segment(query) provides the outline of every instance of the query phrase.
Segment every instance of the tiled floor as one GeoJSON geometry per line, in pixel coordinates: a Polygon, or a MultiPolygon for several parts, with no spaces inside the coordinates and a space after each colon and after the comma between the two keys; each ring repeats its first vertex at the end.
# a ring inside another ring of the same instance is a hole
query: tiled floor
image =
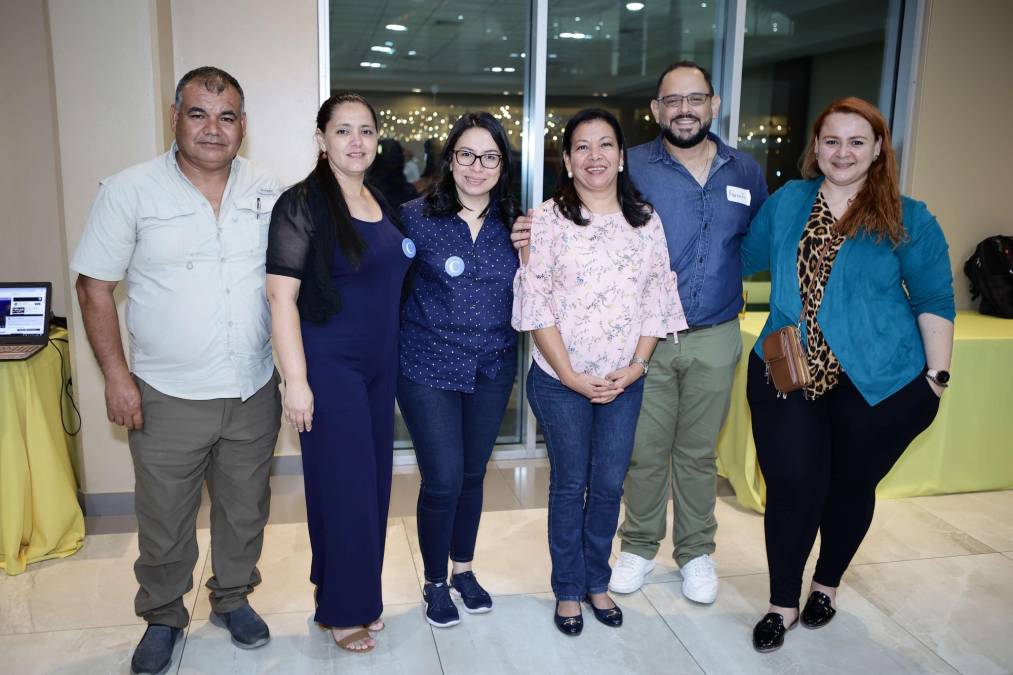
{"type": "MultiPolygon", "coordinates": [[[[684,600],[668,542],[642,592],[617,597],[627,619],[621,630],[607,629],[588,618],[583,637],[562,637],[552,626],[545,510],[548,475],[544,461],[494,462],[487,475],[484,515],[476,553],[476,571],[495,599],[495,611],[485,615],[463,615],[459,627],[433,630],[423,619],[420,601],[421,566],[414,517],[417,475],[406,469],[395,475],[384,577],[386,630],[378,636],[379,647],[367,656],[341,652],[312,621],[312,589],[307,578],[310,557],[300,476],[275,476],[271,515],[260,565],[263,581],[250,600],[271,626],[273,641],[260,650],[234,649],[224,631],[209,624],[206,593],[194,589],[185,597],[194,617],[175,657],[171,673],[442,673],[467,675],[493,673],[861,673],[1013,673],[1013,491],[880,501],[875,522],[840,590],[840,613],[833,623],[820,631],[792,630],[781,651],[763,656],[752,651],[749,631],[766,607],[767,584],[761,517],[738,506],[723,480],[719,489],[717,563],[723,586],[714,606],[698,606],[684,600]]],[[[0,578],[0,657],[4,673],[125,673],[144,624],[132,612],[135,523],[131,517],[89,519],[85,548],[68,559],[32,565],[24,575],[0,578]]],[[[196,589],[211,575],[206,512],[200,518],[201,561],[193,575],[196,589]]]]}

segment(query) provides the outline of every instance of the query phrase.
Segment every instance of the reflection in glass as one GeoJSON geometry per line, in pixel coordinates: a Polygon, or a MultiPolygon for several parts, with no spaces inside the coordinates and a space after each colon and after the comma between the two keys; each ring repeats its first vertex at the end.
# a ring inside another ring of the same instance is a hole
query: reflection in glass
{"type": "MultiPolygon", "coordinates": [[[[525,51],[529,31],[528,2],[509,0],[481,4],[459,0],[424,2],[416,0],[392,0],[382,3],[366,3],[350,0],[330,0],[330,67],[332,91],[350,90],[364,95],[378,111],[383,149],[369,178],[397,203],[423,191],[437,168],[442,143],[454,122],[465,112],[483,110],[491,112],[506,128],[518,168],[522,140],[525,51]],[[391,167],[400,167],[404,180],[391,175],[391,167]]],[[[519,388],[516,384],[498,441],[515,443],[520,441],[522,416],[519,388]]],[[[396,447],[410,447],[410,438],[399,415],[396,421],[396,447]]],[[[515,193],[520,194],[520,170],[515,174],[515,193]]]]}
{"type": "Polygon", "coordinates": [[[598,0],[550,0],[548,10],[545,153],[543,199],[552,196],[562,163],[560,142],[566,121],[578,110],[588,107],[604,107],[618,117],[629,147],[654,139],[660,133],[650,110],[658,77],[670,63],[692,59],[708,69],[712,66],[715,41],[717,2],[670,0],[658,2],[632,3],[598,0]]]}
{"type": "Polygon", "coordinates": [[[832,0],[815,3],[803,3],[796,0],[749,0],[746,10],[746,25],[738,147],[752,155],[764,170],[771,193],[789,180],[800,176],[799,162],[816,116],[831,101],[844,96],[857,96],[879,105],[889,118],[890,110],[879,102],[883,74],[888,11],[892,3],[879,0],[832,0]]]}

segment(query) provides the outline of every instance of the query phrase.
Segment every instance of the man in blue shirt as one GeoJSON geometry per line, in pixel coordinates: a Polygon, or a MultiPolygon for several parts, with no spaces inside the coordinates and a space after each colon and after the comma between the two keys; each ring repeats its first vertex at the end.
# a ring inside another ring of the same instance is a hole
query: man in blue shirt
{"type": "Polygon", "coordinates": [[[715,550],[716,441],[729,407],[731,385],[742,348],[737,315],[743,305],[739,249],[745,230],[769,193],[759,165],[747,155],[728,146],[709,130],[720,104],[707,71],[693,62],[677,62],[661,75],[651,109],[662,133],[654,141],[632,148],[627,155],[633,181],[660,214],[689,329],[658,344],[647,377],[632,459],[624,486],[625,518],[619,532],[623,544],[609,586],[615,592],[632,593],[642,585],[667,530],[666,509],[669,482],[674,500],[673,554],[683,577],[683,594],[693,602],[713,603],[719,582],[710,555],[715,550]]]}
{"type": "MultiPolygon", "coordinates": [[[[610,590],[627,594],[638,590],[654,566],[653,560],[667,531],[666,510],[670,482],[674,501],[674,556],[683,577],[683,593],[694,602],[713,603],[719,583],[710,554],[715,550],[716,440],[727,413],[734,373],[742,348],[737,315],[743,305],[739,249],[749,223],[769,194],[760,168],[751,157],[728,146],[709,130],[721,104],[706,70],[694,62],[674,63],[661,75],[651,109],[662,133],[653,141],[628,150],[628,166],[635,185],[653,205],[663,222],[671,265],[678,277],[679,291],[689,329],[658,343],[647,376],[633,455],[624,486],[625,519],[619,530],[623,545],[610,581],[610,590]]],[[[523,218],[516,223],[512,237],[517,247],[526,245],[530,220],[523,218]]]]}

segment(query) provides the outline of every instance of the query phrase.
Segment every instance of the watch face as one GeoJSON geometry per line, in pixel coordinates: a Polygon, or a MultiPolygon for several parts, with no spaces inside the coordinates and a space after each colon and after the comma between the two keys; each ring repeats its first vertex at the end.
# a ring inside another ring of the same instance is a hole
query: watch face
{"type": "Polygon", "coordinates": [[[936,378],[939,383],[944,384],[948,383],[950,379],[950,373],[944,370],[940,370],[936,375],[936,378]]]}

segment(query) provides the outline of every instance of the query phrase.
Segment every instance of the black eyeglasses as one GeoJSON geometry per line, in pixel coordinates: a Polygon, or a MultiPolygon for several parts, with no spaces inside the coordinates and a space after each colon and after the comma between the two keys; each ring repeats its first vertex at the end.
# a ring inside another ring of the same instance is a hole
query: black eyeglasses
{"type": "Polygon", "coordinates": [[[675,94],[659,97],[655,99],[670,109],[676,109],[681,107],[683,100],[687,101],[691,107],[699,107],[705,104],[713,95],[704,93],[691,93],[684,96],[675,94]]]}
{"type": "Polygon", "coordinates": [[[488,153],[479,155],[469,150],[458,150],[453,153],[458,164],[462,166],[471,166],[475,163],[476,159],[479,160],[482,167],[488,169],[493,169],[498,167],[502,161],[502,155],[495,153],[488,153]]]}

